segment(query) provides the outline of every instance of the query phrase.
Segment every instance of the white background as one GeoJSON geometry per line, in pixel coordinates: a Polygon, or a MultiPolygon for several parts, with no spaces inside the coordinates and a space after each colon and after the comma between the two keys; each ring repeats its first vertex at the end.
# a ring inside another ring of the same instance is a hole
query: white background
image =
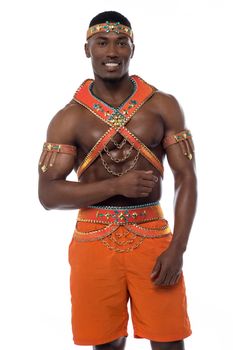
{"type": "MultiPolygon", "coordinates": [[[[93,77],[90,61],[85,57],[83,49],[86,30],[92,17],[105,10],[116,10],[128,17],[134,30],[136,48],[134,57],[131,63],[130,74],[137,74],[158,88],[175,96],[183,107],[188,127],[192,130],[196,148],[197,173],[199,181],[198,210],[184,260],[187,292],[193,335],[186,340],[186,350],[223,349],[232,349],[232,243],[232,171],[230,167],[232,160],[232,38],[232,1],[202,0],[160,0],[138,2],[121,0],[115,1],[44,1],[9,1],[1,4],[0,11],[1,49],[0,81],[1,87],[1,216],[0,269],[0,348],[6,350],[12,349],[37,350],[45,349],[70,350],[82,347],[73,345],[70,320],[71,313],[69,283],[68,245],[72,237],[77,211],[45,211],[37,199],[37,184],[38,180],[37,165],[46,133],[47,125],[56,112],[68,102],[84,79],[93,77]]],[[[166,166],[162,203],[166,216],[172,225],[173,219],[173,181],[170,169],[166,166]]],[[[148,340],[134,339],[131,321],[126,349],[151,349],[148,340]]],[[[75,179],[74,173],[69,177],[75,179]]]]}

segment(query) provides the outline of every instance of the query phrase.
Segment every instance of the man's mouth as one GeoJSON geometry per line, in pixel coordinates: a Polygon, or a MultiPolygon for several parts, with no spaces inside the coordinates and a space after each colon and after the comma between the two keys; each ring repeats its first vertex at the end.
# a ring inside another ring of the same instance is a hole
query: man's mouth
{"type": "Polygon", "coordinates": [[[103,64],[107,67],[117,67],[121,64],[120,63],[112,62],[107,62],[103,64]]]}

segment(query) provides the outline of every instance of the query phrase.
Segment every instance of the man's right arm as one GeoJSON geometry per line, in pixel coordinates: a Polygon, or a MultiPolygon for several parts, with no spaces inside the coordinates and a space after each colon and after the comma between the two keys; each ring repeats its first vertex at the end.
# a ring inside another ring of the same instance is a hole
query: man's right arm
{"type": "Polygon", "coordinates": [[[72,170],[73,166],[70,156],[59,154],[57,162],[53,169],[49,169],[50,173],[42,173],[41,169],[39,170],[40,174],[39,181],[39,198],[41,203],[45,209],[77,209],[98,203],[116,195],[121,195],[132,198],[148,197],[153,188],[156,183],[156,178],[151,171],[134,170],[124,175],[120,178],[112,178],[90,183],[83,183],[68,181],[65,179],[72,170]]]}
{"type": "MultiPolygon", "coordinates": [[[[76,157],[71,154],[67,154],[60,152],[55,155],[56,156],[52,166],[48,166],[44,172],[43,164],[40,164],[38,168],[39,172],[39,200],[45,209],[76,209],[100,202],[115,195],[113,183],[113,178],[86,184],[72,181],[67,181],[66,178],[72,171],[76,162],[76,157]]],[[[77,107],[70,105],[68,105],[53,118],[47,130],[47,142],[56,144],[76,146],[77,137],[75,133],[77,129],[77,107]]],[[[48,158],[51,155],[47,154],[48,158]]]]}
{"type": "Polygon", "coordinates": [[[48,166],[48,170],[44,172],[43,170],[43,164],[39,164],[39,198],[41,203],[45,209],[75,209],[93,204],[104,200],[114,195],[114,185],[111,183],[113,179],[109,179],[86,184],[67,180],[66,178],[74,168],[75,160],[74,155],[61,153],[60,152],[56,154],[56,159],[52,167],[48,166]]]}
{"type": "MultiPolygon", "coordinates": [[[[121,195],[132,198],[147,197],[150,193],[156,182],[156,178],[153,176],[152,171],[148,172],[140,170],[134,170],[120,177],[114,177],[90,183],[83,183],[65,180],[74,168],[76,160],[74,155],[58,152],[52,166],[48,166],[47,170],[43,172],[43,166],[39,164],[39,200],[45,209],[78,209],[101,202],[116,195],[121,195]]],[[[75,113],[75,107],[66,108],[58,113],[53,119],[48,127],[47,138],[47,143],[76,146],[77,137],[74,133],[77,128],[77,119],[75,113]]]]}

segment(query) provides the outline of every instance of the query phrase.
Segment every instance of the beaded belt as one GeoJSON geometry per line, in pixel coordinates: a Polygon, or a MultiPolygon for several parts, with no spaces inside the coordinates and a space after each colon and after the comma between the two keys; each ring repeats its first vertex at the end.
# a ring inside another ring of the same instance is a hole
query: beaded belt
{"type": "Polygon", "coordinates": [[[128,224],[145,222],[164,218],[163,217],[163,213],[161,208],[158,202],[154,202],[147,205],[136,206],[120,207],[106,207],[90,206],[87,208],[83,208],[79,210],[78,217],[78,221],[83,221],[88,222],[108,224],[113,223],[119,225],[123,225],[128,224]]]}
{"type": "Polygon", "coordinates": [[[155,202],[139,206],[117,207],[105,207],[91,206],[79,209],[76,227],[74,233],[73,238],[80,242],[94,241],[99,240],[110,249],[119,252],[129,252],[136,248],[142,243],[145,238],[157,238],[170,235],[171,231],[166,220],[164,218],[162,210],[158,202],[155,202]],[[123,250],[122,246],[128,246],[123,250]],[[114,243],[113,247],[110,243],[114,243]]]}

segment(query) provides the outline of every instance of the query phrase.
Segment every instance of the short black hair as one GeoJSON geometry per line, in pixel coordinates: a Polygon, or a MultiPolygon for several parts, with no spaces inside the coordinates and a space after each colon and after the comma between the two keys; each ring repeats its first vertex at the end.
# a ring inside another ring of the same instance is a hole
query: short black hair
{"type": "Polygon", "coordinates": [[[112,22],[120,22],[120,24],[127,26],[131,28],[131,24],[127,18],[120,13],[115,11],[106,11],[98,14],[92,19],[89,25],[89,28],[97,24],[104,23],[107,21],[112,22]]]}

